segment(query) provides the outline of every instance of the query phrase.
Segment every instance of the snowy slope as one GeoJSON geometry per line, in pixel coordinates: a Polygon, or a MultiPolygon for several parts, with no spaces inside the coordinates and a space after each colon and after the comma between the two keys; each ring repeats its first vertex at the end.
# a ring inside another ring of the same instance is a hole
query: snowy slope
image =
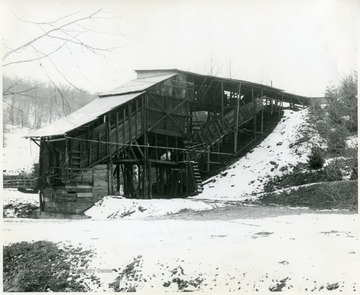
{"type": "Polygon", "coordinates": [[[29,128],[21,128],[16,126],[6,125],[6,130],[9,130],[5,134],[5,139],[3,151],[3,157],[2,170],[5,170],[4,173],[10,175],[11,174],[26,173],[30,173],[34,163],[38,163],[39,154],[39,150],[38,146],[29,139],[24,138],[24,136],[28,135],[30,130],[29,128]]]}
{"type": "Polygon", "coordinates": [[[324,145],[320,138],[310,126],[307,122],[308,114],[308,110],[306,109],[297,112],[289,110],[284,110],[284,115],[278,125],[274,130],[264,141],[234,164],[229,167],[220,174],[207,181],[203,193],[192,198],[201,199],[234,200],[242,200],[247,199],[252,195],[263,192],[263,190],[266,178],[281,175],[287,171],[291,171],[297,164],[306,162],[312,146],[320,143],[324,145]],[[310,138],[306,141],[302,142],[298,140],[304,137],[304,132],[307,132],[310,138]]]}

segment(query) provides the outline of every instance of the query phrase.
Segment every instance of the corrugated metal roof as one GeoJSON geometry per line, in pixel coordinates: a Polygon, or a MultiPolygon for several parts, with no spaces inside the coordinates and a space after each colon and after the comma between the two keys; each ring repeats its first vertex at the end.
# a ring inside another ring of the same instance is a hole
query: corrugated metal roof
{"type": "Polygon", "coordinates": [[[105,93],[100,94],[100,97],[113,95],[129,93],[141,91],[143,91],[153,86],[158,83],[159,83],[176,75],[176,73],[169,73],[171,74],[161,75],[157,75],[149,77],[143,78],[139,78],[128,82],[112,90],[105,93]]]}
{"type": "Polygon", "coordinates": [[[68,132],[75,129],[96,119],[100,116],[121,105],[139,96],[145,92],[136,92],[138,93],[127,94],[105,97],[101,97],[96,99],[83,107],[67,116],[60,119],[56,121],[51,124],[39,129],[32,132],[26,137],[33,137],[56,136],[63,135],[68,132]]]}

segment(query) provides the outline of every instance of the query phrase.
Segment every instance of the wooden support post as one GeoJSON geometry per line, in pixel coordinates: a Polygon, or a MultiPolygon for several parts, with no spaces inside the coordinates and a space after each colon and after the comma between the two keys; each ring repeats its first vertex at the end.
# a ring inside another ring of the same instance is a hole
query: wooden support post
{"type": "Polygon", "coordinates": [[[134,194],[134,181],[133,168],[133,164],[129,164],[129,169],[128,173],[129,179],[130,189],[130,193],[131,197],[135,197],[134,194]]]}
{"type": "MultiPolygon", "coordinates": [[[[264,128],[263,123],[263,114],[264,112],[262,108],[261,113],[261,133],[263,133],[263,126],[264,128]]],[[[264,90],[265,89],[261,88],[261,97],[265,96],[264,95],[264,90]]]]}
{"type": "Polygon", "coordinates": [[[236,104],[236,109],[235,116],[236,116],[235,121],[235,125],[234,142],[234,154],[236,154],[237,150],[238,138],[239,120],[239,112],[241,96],[241,81],[238,86],[238,98],[236,104]]]}
{"type": "Polygon", "coordinates": [[[211,171],[210,170],[210,160],[211,152],[209,151],[211,151],[210,147],[208,147],[207,158],[207,172],[211,171]]]}
{"type": "Polygon", "coordinates": [[[117,184],[116,189],[120,194],[120,166],[118,163],[116,166],[116,174],[117,184]]]}
{"type": "Polygon", "coordinates": [[[149,188],[148,197],[151,198],[152,198],[152,180],[151,167],[151,163],[150,161],[148,166],[149,166],[148,170],[149,169],[148,173],[149,177],[149,188]]]}
{"type": "Polygon", "coordinates": [[[65,181],[67,181],[69,177],[70,171],[69,172],[70,166],[70,154],[69,156],[70,150],[70,143],[69,139],[66,139],[65,144],[65,157],[64,166],[64,170],[65,178],[64,176],[65,181]]]}
{"type": "MultiPolygon", "coordinates": [[[[114,187],[113,166],[112,155],[112,151],[111,144],[107,143],[106,145],[107,149],[107,154],[109,158],[108,163],[108,193],[111,195],[115,194],[113,189],[114,187]]],[[[106,140],[107,142],[111,142],[110,134],[111,130],[111,117],[112,116],[108,115],[104,118],[106,118],[106,140]]]]}
{"type": "Polygon", "coordinates": [[[219,141],[217,144],[217,150],[218,152],[217,157],[218,155],[217,160],[219,163],[220,161],[220,152],[221,146],[219,141]]]}
{"type": "MultiPolygon", "coordinates": [[[[179,160],[178,154],[178,150],[173,151],[175,152],[175,161],[178,162],[179,160]]],[[[179,138],[175,137],[175,147],[177,150],[178,146],[178,139],[179,138]]]]}
{"type": "Polygon", "coordinates": [[[221,81],[221,121],[223,127],[224,125],[224,92],[223,81],[221,81]]]}
{"type": "Polygon", "coordinates": [[[124,106],[123,111],[123,129],[122,127],[123,131],[122,129],[123,133],[123,143],[126,143],[127,142],[126,137],[125,127],[126,117],[126,110],[124,106]]]}
{"type": "Polygon", "coordinates": [[[99,131],[98,136],[97,151],[97,160],[101,159],[100,158],[100,133],[99,131]]]}
{"type": "Polygon", "coordinates": [[[136,98],[136,104],[135,119],[135,135],[136,139],[137,139],[139,135],[138,134],[138,115],[139,109],[138,102],[138,98],[136,98]]]}
{"type": "MultiPolygon", "coordinates": [[[[92,163],[92,141],[89,141],[88,144],[88,167],[89,165],[89,168],[92,163]]],[[[87,139],[92,139],[90,135],[91,134],[94,132],[90,132],[90,128],[89,127],[87,134],[87,139]]]]}
{"type": "Polygon", "coordinates": [[[155,158],[158,159],[159,159],[158,148],[158,136],[156,132],[154,136],[155,136],[155,158]]]}
{"type": "MultiPolygon", "coordinates": [[[[186,195],[189,196],[189,180],[190,170],[189,166],[190,166],[189,162],[187,162],[185,163],[186,169],[186,195]]],[[[186,156],[186,159],[189,159],[188,153],[186,156]]]]}
{"type": "MultiPolygon", "coordinates": [[[[168,135],[165,135],[165,146],[168,147],[169,145],[168,139],[168,135]]],[[[166,160],[169,160],[168,155],[168,150],[166,150],[166,154],[165,157],[166,155],[166,160]]]]}
{"type": "Polygon", "coordinates": [[[141,186],[142,188],[141,179],[141,166],[139,165],[137,165],[138,171],[138,189],[137,187],[139,197],[143,196],[142,195],[142,190],[141,186]]]}
{"type": "Polygon", "coordinates": [[[254,135],[256,140],[257,135],[256,134],[256,126],[257,122],[256,117],[256,102],[254,96],[254,90],[252,86],[251,91],[252,95],[252,99],[254,106],[254,135]]]}
{"type": "Polygon", "coordinates": [[[129,101],[128,106],[128,119],[129,135],[129,141],[130,145],[133,139],[132,138],[132,124],[131,120],[132,116],[132,111],[131,104],[129,101]]]}
{"type": "Polygon", "coordinates": [[[119,137],[119,114],[120,113],[116,112],[116,143],[117,143],[116,147],[117,155],[119,155],[119,151],[120,147],[118,144],[120,142],[119,137]]]}
{"type": "Polygon", "coordinates": [[[160,192],[160,167],[155,167],[156,175],[156,192],[158,196],[160,192]]]}
{"type": "Polygon", "coordinates": [[[123,193],[126,198],[128,196],[128,192],[127,175],[127,168],[126,164],[122,164],[124,165],[121,165],[122,174],[123,178],[123,193]]]}
{"type": "Polygon", "coordinates": [[[149,153],[148,140],[147,121],[147,113],[148,99],[148,95],[146,94],[144,95],[143,106],[143,110],[144,138],[144,146],[145,144],[144,151],[144,198],[148,198],[150,197],[149,190],[149,180],[150,174],[149,167],[149,153]]]}
{"type": "Polygon", "coordinates": [[[188,133],[191,134],[193,129],[193,114],[191,109],[190,111],[190,122],[189,126],[188,133]]]}

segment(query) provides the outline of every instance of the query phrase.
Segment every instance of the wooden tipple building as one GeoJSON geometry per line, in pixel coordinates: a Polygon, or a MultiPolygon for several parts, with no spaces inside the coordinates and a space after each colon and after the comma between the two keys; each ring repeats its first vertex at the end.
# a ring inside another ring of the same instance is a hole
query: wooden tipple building
{"type": "Polygon", "coordinates": [[[68,116],[32,133],[29,137],[40,146],[39,173],[38,183],[40,192],[41,210],[52,212],[79,213],[84,211],[105,195],[114,194],[135,198],[184,197],[202,192],[202,178],[215,169],[221,169],[229,158],[236,156],[248,142],[244,139],[244,134],[253,138],[263,131],[264,113],[275,114],[285,103],[307,105],[310,98],[293,95],[272,87],[240,80],[221,78],[172,69],[170,70],[138,70],[136,79],[100,96],[92,102],[68,116]]]}

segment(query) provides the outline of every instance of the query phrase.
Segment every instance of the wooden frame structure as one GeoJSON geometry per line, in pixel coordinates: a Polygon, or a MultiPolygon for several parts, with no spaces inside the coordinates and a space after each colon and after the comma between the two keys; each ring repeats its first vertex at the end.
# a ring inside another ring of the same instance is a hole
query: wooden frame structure
{"type": "Polygon", "coordinates": [[[172,197],[185,197],[202,191],[202,179],[210,172],[223,166],[229,158],[237,155],[244,147],[245,143],[238,139],[243,132],[255,137],[264,130],[264,111],[274,115],[280,111],[284,103],[288,103],[292,106],[310,104],[310,98],[292,95],[275,88],[245,81],[197,74],[189,72],[172,69],[169,70],[138,70],[136,79],[110,92],[100,95],[98,99],[67,117],[33,133],[29,137],[40,146],[39,173],[39,182],[41,210],[72,213],[83,212],[104,195],[119,194],[133,198],[172,197]]]}

